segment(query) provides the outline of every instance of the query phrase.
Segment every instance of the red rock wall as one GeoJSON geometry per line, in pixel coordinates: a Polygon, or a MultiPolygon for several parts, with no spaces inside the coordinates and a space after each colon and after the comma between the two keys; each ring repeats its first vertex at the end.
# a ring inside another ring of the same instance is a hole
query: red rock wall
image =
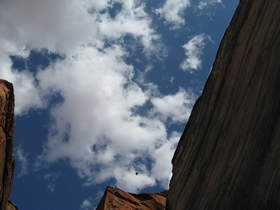
{"type": "Polygon", "coordinates": [[[195,105],[186,128],[180,141],[173,159],[173,175],[167,200],[169,210],[280,210],[280,204],[280,60],[280,0],[241,0],[238,8],[230,25],[227,30],[220,46],[212,72],[201,96],[195,105]]]}
{"type": "Polygon", "coordinates": [[[11,191],[13,176],[14,163],[14,159],[12,155],[12,141],[13,129],[14,107],[14,99],[13,88],[11,84],[5,81],[0,80],[0,205],[0,210],[15,210],[16,208],[12,203],[7,200],[11,191]]]}
{"type": "Polygon", "coordinates": [[[135,210],[133,209],[142,210],[165,210],[167,191],[161,193],[141,194],[134,194],[125,192],[117,188],[109,187],[107,187],[102,199],[99,204],[97,208],[97,210],[109,210],[113,209],[124,210],[135,210]]]}

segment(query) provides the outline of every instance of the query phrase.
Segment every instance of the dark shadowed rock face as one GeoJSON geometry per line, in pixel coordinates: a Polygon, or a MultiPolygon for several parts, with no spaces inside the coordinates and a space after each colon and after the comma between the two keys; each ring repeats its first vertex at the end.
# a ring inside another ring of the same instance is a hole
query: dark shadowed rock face
{"type": "Polygon", "coordinates": [[[13,88],[11,84],[5,81],[0,80],[0,205],[0,210],[15,210],[16,208],[12,203],[7,200],[11,191],[13,175],[14,163],[14,159],[12,155],[12,143],[13,125],[14,105],[14,101],[13,88]]]}
{"type": "Polygon", "coordinates": [[[125,192],[117,188],[109,187],[107,187],[102,199],[97,208],[97,210],[109,210],[113,209],[124,210],[135,210],[133,209],[142,210],[165,210],[167,191],[165,191],[161,193],[153,194],[154,193],[148,194],[134,194],[125,192]]]}
{"type": "Polygon", "coordinates": [[[241,0],[240,4],[230,25],[227,30],[222,42],[211,74],[204,89],[203,93],[195,105],[188,123],[180,141],[173,159],[173,175],[170,185],[167,203],[169,210],[280,210],[280,204],[280,0],[241,0]]]}

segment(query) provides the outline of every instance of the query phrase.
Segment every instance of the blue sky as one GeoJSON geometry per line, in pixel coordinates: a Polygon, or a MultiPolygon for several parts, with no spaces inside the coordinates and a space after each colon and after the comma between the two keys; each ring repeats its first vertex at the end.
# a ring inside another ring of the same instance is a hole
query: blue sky
{"type": "Polygon", "coordinates": [[[14,83],[16,102],[16,116],[14,140],[16,163],[14,184],[11,198],[21,209],[38,210],[94,210],[107,185],[117,186],[131,192],[145,192],[160,191],[168,187],[172,167],[170,162],[195,100],[199,95],[208,76],[223,34],[239,1],[205,0],[163,0],[159,1],[121,0],[80,0],[48,0],[17,0],[0,2],[0,77],[14,83]]]}

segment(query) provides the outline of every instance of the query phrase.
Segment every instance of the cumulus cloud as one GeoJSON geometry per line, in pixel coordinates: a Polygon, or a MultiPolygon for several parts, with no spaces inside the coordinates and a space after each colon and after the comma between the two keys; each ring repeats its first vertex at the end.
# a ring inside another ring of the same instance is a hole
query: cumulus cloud
{"type": "Polygon", "coordinates": [[[71,0],[63,0],[59,1],[53,0],[48,1],[40,0],[23,0],[7,1],[5,0],[0,2],[0,39],[1,43],[0,50],[0,77],[4,78],[14,83],[15,88],[16,104],[16,114],[20,115],[25,113],[32,108],[40,108],[44,107],[45,103],[33,75],[29,71],[20,72],[11,68],[12,65],[9,56],[14,55],[27,57],[31,49],[45,49],[66,56],[71,56],[74,51],[81,50],[81,46],[91,46],[97,48],[102,49],[107,41],[116,41],[120,42],[127,35],[131,35],[144,46],[144,51],[148,52],[157,48],[152,44],[160,38],[154,31],[151,25],[151,20],[144,10],[144,4],[139,3],[137,0],[123,1],[116,0],[112,1],[107,0],[97,1],[83,0],[79,1],[71,0]],[[115,3],[122,3],[122,8],[114,18],[110,16],[109,9],[113,7],[115,3]]]}
{"type": "Polygon", "coordinates": [[[174,122],[183,122],[189,117],[194,101],[194,96],[191,95],[181,88],[176,94],[172,95],[168,95],[161,97],[153,97],[151,101],[154,106],[154,109],[152,109],[152,114],[159,117],[164,121],[168,119],[172,120],[174,122]]]}
{"type": "MultiPolygon", "coordinates": [[[[151,19],[145,11],[145,4],[138,0],[123,1],[117,0],[92,1],[88,0],[77,1],[73,0],[50,1],[36,0],[23,0],[9,1],[5,0],[0,3],[0,41],[5,44],[0,46],[0,57],[5,61],[0,64],[0,76],[13,82],[15,87],[16,103],[16,115],[27,114],[30,109],[47,108],[53,121],[53,125],[49,130],[48,140],[44,145],[40,161],[52,163],[65,158],[88,185],[103,182],[113,178],[119,187],[134,192],[146,187],[160,183],[165,186],[170,176],[171,158],[178,135],[171,135],[165,124],[165,119],[170,118],[175,123],[181,123],[186,119],[191,101],[187,92],[181,89],[173,95],[164,96],[158,92],[155,84],[145,82],[144,76],[137,84],[135,76],[136,68],[126,63],[128,55],[124,40],[126,36],[132,36],[137,44],[143,47],[145,53],[156,49],[156,42],[159,38],[152,27],[151,19]],[[51,52],[60,54],[64,58],[37,72],[32,72],[28,70],[20,71],[13,69],[9,55],[18,55],[27,58],[31,49],[46,49],[51,52]],[[121,4],[121,8],[113,18],[109,11],[114,7],[115,3],[121,4]],[[56,104],[49,104],[50,99],[58,93],[63,100],[56,104]],[[150,103],[153,111],[147,114],[137,111],[150,103]],[[160,163],[161,156],[166,151],[166,163],[160,163]],[[162,176],[157,176],[160,170],[162,176]]],[[[171,19],[179,22],[181,10],[168,1],[166,7],[174,7],[179,18],[171,19]]],[[[186,0],[178,3],[186,8],[189,4],[186,0]]],[[[55,185],[51,180],[49,189],[53,192],[55,185]]],[[[164,8],[158,12],[165,16],[164,8]]]]}
{"type": "Polygon", "coordinates": [[[180,28],[185,25],[185,13],[187,9],[192,7],[192,8],[200,10],[204,10],[214,6],[219,5],[223,3],[222,0],[201,0],[194,2],[190,0],[165,0],[165,2],[162,7],[155,10],[157,14],[165,20],[165,23],[169,24],[170,28],[172,30],[180,28]]]}
{"type": "Polygon", "coordinates": [[[166,0],[165,3],[162,8],[157,9],[156,11],[159,15],[165,19],[167,23],[172,24],[171,26],[173,26],[170,28],[177,28],[185,24],[185,21],[183,16],[186,9],[187,8],[191,6],[191,1],[189,0],[166,0]]]}
{"type": "MultiPolygon", "coordinates": [[[[43,100],[40,96],[40,91],[35,87],[36,83],[33,75],[31,72],[27,71],[20,72],[12,68],[12,62],[9,56],[12,55],[17,55],[23,58],[27,58],[30,52],[22,48],[17,48],[15,44],[9,44],[1,39],[1,33],[0,36],[0,41],[3,41],[0,47],[0,78],[3,78],[13,83],[14,87],[17,87],[14,89],[16,98],[15,105],[16,103],[15,110],[15,115],[21,115],[27,112],[32,108],[37,108],[45,106],[43,100]]],[[[3,28],[1,27],[0,31],[3,28]]]]}
{"type": "Polygon", "coordinates": [[[222,0],[201,0],[198,2],[198,6],[197,7],[201,10],[206,9],[208,7],[220,4],[222,4],[222,0]]]}
{"type": "Polygon", "coordinates": [[[88,199],[87,199],[83,201],[80,208],[82,210],[94,210],[95,208],[93,206],[92,202],[88,199]]]}
{"type": "MultiPolygon", "coordinates": [[[[126,64],[122,58],[124,54],[123,49],[115,46],[102,51],[90,47],[79,52],[76,56],[64,60],[40,72],[36,77],[40,82],[40,87],[46,93],[59,92],[63,98],[63,103],[56,105],[51,111],[54,121],[53,127],[44,151],[44,159],[50,162],[65,158],[69,159],[73,167],[77,168],[81,177],[85,179],[88,184],[103,182],[114,177],[118,186],[131,191],[137,191],[144,187],[151,186],[156,183],[156,178],[146,164],[153,159],[152,155],[159,142],[168,140],[167,130],[163,122],[159,119],[137,113],[136,108],[142,106],[154,97],[150,91],[145,91],[133,81],[134,68],[126,64]]],[[[174,96],[179,99],[177,103],[170,99],[169,103],[174,105],[175,109],[184,110],[183,106],[187,106],[187,95],[182,91],[174,96]]],[[[177,115],[167,110],[166,115],[177,115]]]]}
{"type": "Polygon", "coordinates": [[[107,13],[99,16],[98,27],[100,33],[107,38],[112,39],[118,39],[123,36],[129,34],[127,35],[132,35],[140,40],[144,46],[146,50],[154,50],[153,47],[152,42],[158,39],[159,35],[156,34],[151,26],[151,21],[150,17],[146,14],[144,4],[140,4],[139,1],[120,1],[123,5],[122,11],[113,18],[107,13]]]}
{"type": "Polygon", "coordinates": [[[206,40],[209,40],[209,36],[207,36],[204,34],[200,34],[195,36],[191,39],[184,45],[182,47],[184,48],[185,52],[186,58],[181,64],[181,68],[186,71],[192,72],[198,70],[202,67],[202,62],[201,57],[203,54],[203,49],[204,49],[206,44],[206,40]]]}
{"type": "Polygon", "coordinates": [[[12,82],[15,87],[15,105],[16,103],[15,110],[15,114],[18,115],[22,115],[26,113],[31,109],[35,109],[44,107],[45,105],[42,98],[41,98],[39,89],[37,88],[36,87],[36,83],[34,78],[31,72],[28,71],[20,72],[11,69],[11,63],[9,60],[8,62],[3,62],[3,64],[7,66],[1,66],[0,77],[12,82]]]}
{"type": "Polygon", "coordinates": [[[93,18],[88,14],[87,9],[90,3],[85,0],[78,1],[72,0],[63,0],[59,1],[53,0],[46,1],[42,0],[19,0],[11,1],[5,0],[0,2],[0,23],[1,27],[0,32],[0,41],[4,40],[11,43],[19,48],[24,47],[36,49],[46,48],[52,51],[58,51],[63,53],[90,39],[96,28],[87,26],[92,25],[93,18]]]}
{"type": "Polygon", "coordinates": [[[25,0],[6,1],[6,0],[0,2],[0,39],[1,43],[0,50],[0,77],[8,80],[14,84],[16,101],[15,112],[18,115],[26,114],[31,109],[44,107],[44,103],[37,85],[33,74],[27,70],[22,72],[12,69],[12,64],[9,56],[13,55],[27,57],[31,49],[41,49],[45,48],[51,51],[55,51],[65,54],[86,40],[88,40],[93,32],[94,27],[88,27],[91,18],[87,13],[86,8],[83,4],[77,5],[77,1],[59,1],[51,0],[49,1],[25,0]]]}
{"type": "Polygon", "coordinates": [[[173,132],[169,140],[164,142],[156,149],[155,150],[153,154],[154,162],[154,166],[152,170],[152,172],[156,178],[160,181],[161,185],[167,189],[168,189],[169,181],[172,175],[171,170],[172,172],[172,165],[170,164],[175,150],[177,145],[178,139],[180,138],[180,134],[176,132],[173,132]]]}
{"type": "Polygon", "coordinates": [[[24,176],[24,175],[28,174],[28,157],[27,155],[23,150],[21,146],[19,146],[15,148],[14,154],[16,159],[19,166],[19,172],[17,174],[18,177],[24,176]]]}

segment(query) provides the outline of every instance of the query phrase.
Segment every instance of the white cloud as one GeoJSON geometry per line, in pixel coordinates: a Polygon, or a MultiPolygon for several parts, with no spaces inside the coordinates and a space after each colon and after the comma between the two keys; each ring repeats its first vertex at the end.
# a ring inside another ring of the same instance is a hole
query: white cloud
{"type": "Polygon", "coordinates": [[[54,183],[49,183],[47,186],[49,191],[52,192],[56,191],[55,190],[56,186],[54,183]]]}
{"type": "Polygon", "coordinates": [[[185,21],[183,16],[186,9],[187,8],[191,6],[191,1],[189,0],[166,0],[165,3],[162,8],[157,9],[156,12],[165,19],[167,23],[173,24],[171,28],[177,28],[185,24],[185,21]]]}
{"type": "Polygon", "coordinates": [[[200,0],[196,2],[195,3],[190,0],[165,0],[165,2],[161,8],[156,9],[156,13],[161,16],[170,27],[172,29],[177,29],[185,25],[185,15],[186,9],[191,8],[189,7],[198,8],[199,10],[203,10],[209,8],[209,7],[219,5],[223,3],[222,0],[200,0]]]}
{"type": "Polygon", "coordinates": [[[12,64],[9,56],[14,55],[28,57],[29,53],[31,49],[39,49],[46,48],[51,51],[56,51],[64,54],[70,51],[86,41],[88,41],[94,32],[94,27],[89,27],[92,18],[88,14],[85,5],[86,1],[79,1],[79,6],[77,1],[72,0],[68,1],[64,0],[58,1],[53,0],[47,1],[39,0],[23,0],[7,1],[5,0],[0,2],[0,42],[2,43],[0,47],[0,77],[4,79],[8,80],[14,84],[16,102],[15,113],[18,115],[26,114],[31,109],[41,108],[45,105],[41,96],[33,74],[27,70],[22,72],[12,69],[12,64]]]}
{"type": "Polygon", "coordinates": [[[205,47],[206,43],[205,43],[208,38],[209,40],[209,36],[207,36],[204,34],[200,34],[195,36],[184,45],[182,47],[184,48],[185,52],[186,58],[181,64],[181,68],[186,71],[192,72],[196,70],[198,70],[202,67],[202,63],[201,56],[203,55],[203,51],[205,47]]]}
{"type": "MultiPolygon", "coordinates": [[[[144,48],[144,52],[155,50],[155,43],[159,38],[151,26],[151,19],[145,11],[145,5],[137,0],[122,1],[118,0],[112,1],[105,0],[98,2],[86,0],[79,1],[71,0],[51,1],[35,0],[23,0],[9,1],[5,0],[0,3],[0,41],[4,43],[0,48],[0,58],[6,58],[0,65],[0,76],[13,82],[15,87],[16,103],[16,115],[27,114],[30,109],[48,108],[53,121],[53,126],[49,132],[49,137],[40,160],[52,163],[65,158],[84,180],[88,184],[96,184],[114,178],[118,186],[126,190],[136,192],[147,186],[152,186],[159,182],[166,182],[169,178],[171,165],[170,161],[163,165],[159,163],[160,156],[153,156],[167,151],[169,160],[173,151],[174,139],[179,137],[170,136],[164,121],[169,117],[175,122],[181,122],[186,119],[189,108],[189,94],[182,90],[172,95],[160,96],[154,84],[145,82],[144,76],[140,85],[134,82],[135,68],[124,61],[128,55],[123,38],[127,35],[131,36],[144,48]],[[52,52],[59,53],[64,56],[64,60],[59,60],[37,73],[12,69],[10,55],[21,55],[27,58],[30,49],[40,49],[45,48],[52,52]],[[150,114],[140,114],[136,109],[141,108],[151,101],[157,118],[150,114]],[[107,11],[116,1],[122,4],[121,9],[113,19],[107,11]],[[54,94],[60,94],[63,100],[58,104],[49,106],[48,101],[54,94]],[[177,111],[164,106],[163,102],[167,103],[177,111]],[[161,170],[161,176],[157,178],[158,173],[156,169],[161,170]],[[147,163],[154,162],[152,168],[147,163]],[[107,41],[114,43],[108,46],[107,41]]],[[[173,21],[180,21],[181,9],[174,6],[179,17],[173,21]]],[[[55,186],[53,180],[49,184],[49,190],[53,191],[55,186]]],[[[182,1],[180,5],[187,7],[190,3],[182,1]]],[[[164,7],[159,14],[165,15],[164,7]]]]}
{"type": "Polygon", "coordinates": [[[24,114],[31,108],[42,108],[45,104],[32,74],[28,71],[20,72],[11,69],[10,55],[15,55],[27,57],[31,49],[41,49],[45,48],[52,52],[59,53],[67,57],[72,56],[72,53],[84,49],[80,46],[91,46],[102,50],[106,40],[111,40],[121,42],[125,35],[131,35],[144,46],[144,51],[148,52],[157,48],[153,43],[160,37],[156,34],[151,26],[151,20],[148,14],[144,10],[144,4],[140,4],[138,0],[122,1],[117,0],[111,1],[107,0],[97,1],[83,0],[79,1],[71,0],[51,0],[47,1],[41,0],[25,0],[5,1],[0,1],[0,42],[2,43],[0,47],[0,77],[8,80],[14,83],[16,99],[16,114],[24,114]],[[111,18],[109,14],[108,9],[112,7],[115,2],[119,2],[123,5],[121,11],[117,14],[115,18],[111,18]]]}
{"type": "Polygon", "coordinates": [[[83,210],[93,210],[96,208],[94,208],[92,203],[89,199],[85,199],[82,203],[80,209],[83,210]]]}
{"type": "Polygon", "coordinates": [[[162,144],[162,145],[155,150],[153,154],[153,157],[155,161],[154,166],[152,170],[153,175],[160,181],[161,185],[167,189],[168,189],[169,181],[172,175],[172,168],[171,161],[175,150],[177,145],[178,139],[180,138],[180,134],[178,133],[173,133],[170,139],[162,144]]]}
{"type": "Polygon", "coordinates": [[[32,109],[41,108],[45,106],[43,100],[40,95],[40,90],[36,87],[35,80],[31,72],[27,71],[19,72],[16,70],[11,70],[11,63],[9,60],[6,64],[5,61],[2,66],[0,65],[1,70],[0,73],[0,77],[12,82],[15,88],[14,90],[15,98],[15,114],[17,115],[21,115],[27,113],[32,107],[32,109]]]}
{"type": "Polygon", "coordinates": [[[17,174],[18,177],[24,176],[24,175],[28,174],[28,157],[27,155],[23,150],[21,146],[17,146],[15,149],[14,154],[17,162],[17,166],[18,164],[20,169],[19,172],[17,174]]]}
{"type": "Polygon", "coordinates": [[[112,0],[104,0],[94,1],[90,0],[86,0],[84,1],[88,8],[95,10],[101,11],[102,10],[107,9],[107,8],[112,6],[112,0]]]}
{"type": "Polygon", "coordinates": [[[59,174],[57,173],[49,173],[44,175],[44,179],[48,182],[47,185],[47,187],[50,192],[54,192],[56,188],[56,184],[55,183],[59,177],[59,174]]]}
{"type": "Polygon", "coordinates": [[[95,27],[87,27],[92,24],[93,18],[88,14],[87,9],[89,5],[88,1],[84,0],[79,1],[71,0],[62,0],[58,1],[54,0],[50,0],[46,1],[42,0],[19,0],[9,1],[5,0],[0,2],[0,23],[1,27],[0,32],[0,40],[6,40],[18,47],[37,48],[37,49],[46,48],[52,51],[58,51],[63,53],[90,39],[92,35],[95,31],[95,27]]]}
{"type": "Polygon", "coordinates": [[[134,192],[138,190],[142,189],[146,187],[154,186],[156,184],[156,180],[157,178],[152,175],[145,173],[138,172],[137,170],[133,169],[129,170],[126,168],[119,168],[115,170],[115,174],[116,178],[118,181],[118,186],[119,186],[123,189],[125,189],[130,192],[134,192]]]}
{"type": "Polygon", "coordinates": [[[221,1],[223,0],[200,0],[198,3],[198,8],[201,10],[208,8],[207,7],[216,5],[224,3],[221,1]]]}
{"type": "Polygon", "coordinates": [[[158,115],[164,122],[168,119],[172,120],[174,122],[185,122],[188,117],[189,117],[194,101],[194,96],[188,94],[185,90],[181,89],[175,94],[173,95],[168,95],[161,97],[154,97],[151,101],[154,106],[152,110],[153,115],[158,115]]]}
{"type": "Polygon", "coordinates": [[[84,49],[75,56],[60,62],[41,72],[36,76],[40,83],[40,88],[46,93],[59,92],[65,101],[52,109],[51,113],[55,122],[48,143],[45,148],[45,158],[51,162],[63,158],[68,158],[73,167],[77,168],[81,177],[85,178],[88,183],[104,181],[115,176],[118,186],[132,191],[136,191],[144,187],[155,184],[155,177],[152,176],[146,166],[136,162],[143,157],[150,157],[158,142],[167,138],[167,131],[162,121],[138,114],[134,110],[136,107],[144,105],[151,97],[148,92],[143,91],[137,84],[132,81],[134,71],[133,67],[126,64],[122,61],[123,52],[121,48],[113,47],[102,52],[93,48],[84,49]],[[93,167],[98,164],[101,167],[96,171],[93,167]],[[139,169],[139,175],[133,175],[139,169]],[[125,182],[124,177],[126,177],[126,185],[125,182]]]}
{"type": "Polygon", "coordinates": [[[132,35],[140,39],[145,48],[151,50],[153,49],[152,41],[159,39],[159,37],[150,26],[151,20],[144,10],[144,4],[140,4],[136,1],[131,0],[129,1],[120,1],[123,3],[123,7],[122,12],[118,13],[113,20],[108,14],[104,15],[100,15],[100,21],[98,22],[100,33],[110,39],[117,39],[127,34],[132,35]]]}
{"type": "Polygon", "coordinates": [[[89,44],[102,47],[104,39],[119,39],[128,34],[140,39],[146,48],[152,47],[151,42],[159,38],[150,26],[151,20],[149,16],[144,10],[144,4],[140,4],[138,0],[121,1],[117,0],[105,0],[97,1],[83,0],[79,1],[71,0],[59,0],[61,1],[51,0],[47,1],[41,0],[23,0],[7,1],[5,0],[0,2],[0,40],[5,46],[1,45],[0,52],[8,47],[14,48],[13,52],[17,54],[18,49],[40,49],[45,48],[51,51],[66,54],[80,46],[89,44]],[[122,3],[122,9],[117,14],[115,18],[110,17],[108,10],[117,2],[122,3]]]}

